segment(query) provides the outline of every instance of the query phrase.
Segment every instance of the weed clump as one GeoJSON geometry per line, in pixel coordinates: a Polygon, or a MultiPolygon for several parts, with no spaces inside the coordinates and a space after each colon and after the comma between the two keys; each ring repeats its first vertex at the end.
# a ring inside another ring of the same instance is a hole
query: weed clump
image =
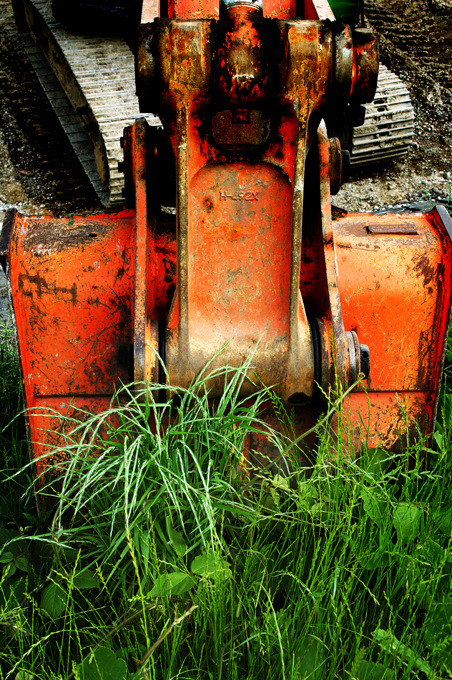
{"type": "MultiPolygon", "coordinates": [[[[273,431],[259,416],[270,395],[263,389],[251,405],[238,396],[246,370],[226,371],[224,396],[213,405],[201,384],[166,398],[160,385],[137,394],[125,389],[105,415],[84,418],[66,441],[58,469],[61,480],[46,530],[28,521],[19,540],[3,540],[0,586],[0,666],[2,678],[201,678],[321,680],[346,678],[395,680],[452,677],[451,557],[452,487],[449,447],[450,410],[444,410],[436,435],[436,448],[425,451],[413,445],[397,456],[381,450],[365,451],[356,459],[334,454],[324,426],[320,426],[316,460],[308,472],[293,464],[279,474],[247,462],[249,437],[256,433],[267,438],[283,458],[289,450],[295,454],[288,423],[287,436],[273,431]]],[[[4,450],[6,476],[11,484],[11,455],[4,450]]],[[[25,485],[29,468],[13,479],[25,485]]],[[[24,506],[17,512],[33,516],[24,506]]]]}

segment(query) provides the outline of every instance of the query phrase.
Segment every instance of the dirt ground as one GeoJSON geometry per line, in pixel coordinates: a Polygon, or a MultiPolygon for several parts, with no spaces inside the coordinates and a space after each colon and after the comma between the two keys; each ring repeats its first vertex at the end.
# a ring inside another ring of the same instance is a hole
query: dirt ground
{"type": "Polygon", "coordinates": [[[428,200],[449,202],[452,186],[452,0],[365,0],[366,17],[380,40],[381,61],[407,85],[415,111],[415,139],[408,156],[402,161],[367,169],[351,178],[353,182],[342,189],[336,201],[340,206],[350,210],[377,210],[383,206],[406,205],[428,200]]]}
{"type": "MultiPolygon", "coordinates": [[[[407,84],[415,110],[416,124],[415,140],[407,157],[403,160],[356,172],[334,200],[337,205],[348,210],[379,211],[388,205],[401,209],[433,201],[450,202],[452,189],[452,0],[365,0],[367,19],[380,39],[381,60],[407,84]]],[[[45,97],[21,47],[15,25],[10,0],[0,0],[0,224],[7,207],[16,206],[25,213],[54,215],[97,210],[101,207],[45,97]]],[[[0,284],[0,316],[4,311],[5,291],[0,284]]]]}

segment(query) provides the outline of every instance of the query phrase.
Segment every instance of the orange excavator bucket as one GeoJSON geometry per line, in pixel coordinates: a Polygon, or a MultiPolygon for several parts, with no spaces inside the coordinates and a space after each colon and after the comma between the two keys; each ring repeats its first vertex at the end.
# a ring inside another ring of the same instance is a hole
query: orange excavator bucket
{"type": "MultiPolygon", "coordinates": [[[[159,18],[154,3],[144,2],[137,58],[137,84],[142,110],[158,113],[164,129],[149,126],[143,117],[124,132],[124,169],[129,208],[119,213],[57,219],[24,216],[10,210],[3,227],[0,247],[10,284],[19,345],[26,404],[33,412],[29,419],[33,457],[38,458],[58,443],[59,417],[77,409],[96,414],[108,408],[113,394],[123,383],[159,382],[159,352],[171,385],[187,388],[207,364],[239,366],[252,355],[250,377],[243,382],[242,395],[251,397],[261,384],[271,386],[291,411],[298,435],[310,429],[323,409],[322,395],[339,386],[348,393],[343,412],[351,433],[348,446],[358,452],[364,438],[368,446],[397,449],[403,436],[428,435],[434,425],[451,305],[452,222],[443,207],[418,215],[347,214],[332,220],[331,194],[340,188],[348,158],[336,137],[329,136],[330,123],[372,99],[377,79],[378,49],[373,35],[330,21],[322,3],[305,2],[304,19],[295,19],[295,4],[290,0],[208,0],[172,0],[166,18],[159,18]]],[[[212,399],[220,395],[224,386],[219,377],[209,382],[212,399]]]]}

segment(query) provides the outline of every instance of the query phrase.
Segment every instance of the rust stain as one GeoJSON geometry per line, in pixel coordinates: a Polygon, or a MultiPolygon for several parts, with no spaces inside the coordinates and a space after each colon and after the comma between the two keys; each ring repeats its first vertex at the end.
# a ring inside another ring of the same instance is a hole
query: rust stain
{"type": "Polygon", "coordinates": [[[20,273],[18,279],[18,286],[21,293],[25,296],[32,298],[36,294],[39,299],[44,295],[50,295],[54,296],[58,299],[68,299],[74,307],[77,303],[77,286],[75,282],[69,287],[59,286],[53,282],[49,282],[39,274],[32,275],[20,273]]]}
{"type": "MultiPolygon", "coordinates": [[[[149,347],[165,346],[167,371],[172,384],[187,387],[222,346],[227,346],[210,367],[237,366],[252,355],[252,364],[241,389],[241,397],[254,394],[265,383],[290,405],[296,435],[307,431],[323,408],[314,385],[314,379],[328,392],[339,382],[347,389],[360,369],[361,342],[369,346],[371,363],[367,394],[360,387],[350,394],[340,418],[350,426],[349,449],[358,453],[364,420],[369,428],[365,435],[370,446],[400,447],[400,436],[411,436],[414,419],[421,420],[424,433],[432,426],[451,298],[451,245],[438,216],[414,216],[408,227],[398,216],[346,216],[332,223],[331,196],[342,180],[340,141],[328,138],[322,112],[341,101],[368,102],[376,82],[378,51],[373,35],[317,20],[294,21],[295,5],[284,0],[266,0],[263,6],[219,6],[212,0],[169,0],[167,18],[158,18],[142,30],[138,54],[138,91],[143,109],[156,104],[175,158],[177,215],[166,221],[161,219],[159,202],[146,185],[146,177],[160,172],[156,140],[142,119],[125,131],[127,185],[135,190],[135,211],[59,220],[15,218],[8,253],[2,244],[2,256],[9,259],[27,405],[64,413],[72,402],[90,413],[100,413],[119,384],[154,376],[155,358],[149,347]],[[157,337],[157,324],[167,330],[157,337]]],[[[29,419],[36,456],[54,443],[51,437],[39,444],[48,419],[29,419]]],[[[209,385],[212,396],[223,394],[224,376],[215,376],[209,385]]],[[[275,453],[264,439],[254,443],[264,457],[275,453]]],[[[342,422],[331,423],[332,437],[337,436],[342,422]]],[[[269,407],[266,417],[270,423],[275,416],[269,407]]]]}

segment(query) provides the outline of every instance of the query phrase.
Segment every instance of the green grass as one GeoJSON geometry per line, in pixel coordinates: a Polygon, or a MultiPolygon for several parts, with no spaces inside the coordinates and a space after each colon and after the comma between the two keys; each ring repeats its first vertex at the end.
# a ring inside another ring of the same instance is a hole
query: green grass
{"type": "Polygon", "coordinates": [[[16,415],[20,410],[18,369],[8,337],[1,340],[3,493],[0,517],[0,536],[4,546],[0,558],[0,677],[19,680],[68,678],[117,680],[124,678],[246,680],[325,680],[329,679],[386,680],[452,678],[451,526],[452,522],[451,407],[446,376],[434,449],[424,452],[414,445],[399,458],[380,451],[366,452],[355,462],[334,455],[320,426],[316,463],[308,473],[297,471],[290,479],[245,467],[242,457],[248,432],[262,430],[283,453],[289,443],[259,420],[260,405],[269,395],[263,390],[251,408],[238,395],[245,370],[228,373],[225,395],[213,408],[200,382],[196,390],[178,391],[178,399],[159,401],[162,391],[154,390],[148,398],[123,397],[112,405],[117,424],[112,428],[108,414],[84,422],[66,446],[57,503],[45,526],[40,526],[34,508],[23,421],[16,415]],[[108,430],[103,438],[97,436],[101,425],[108,430]]]}

